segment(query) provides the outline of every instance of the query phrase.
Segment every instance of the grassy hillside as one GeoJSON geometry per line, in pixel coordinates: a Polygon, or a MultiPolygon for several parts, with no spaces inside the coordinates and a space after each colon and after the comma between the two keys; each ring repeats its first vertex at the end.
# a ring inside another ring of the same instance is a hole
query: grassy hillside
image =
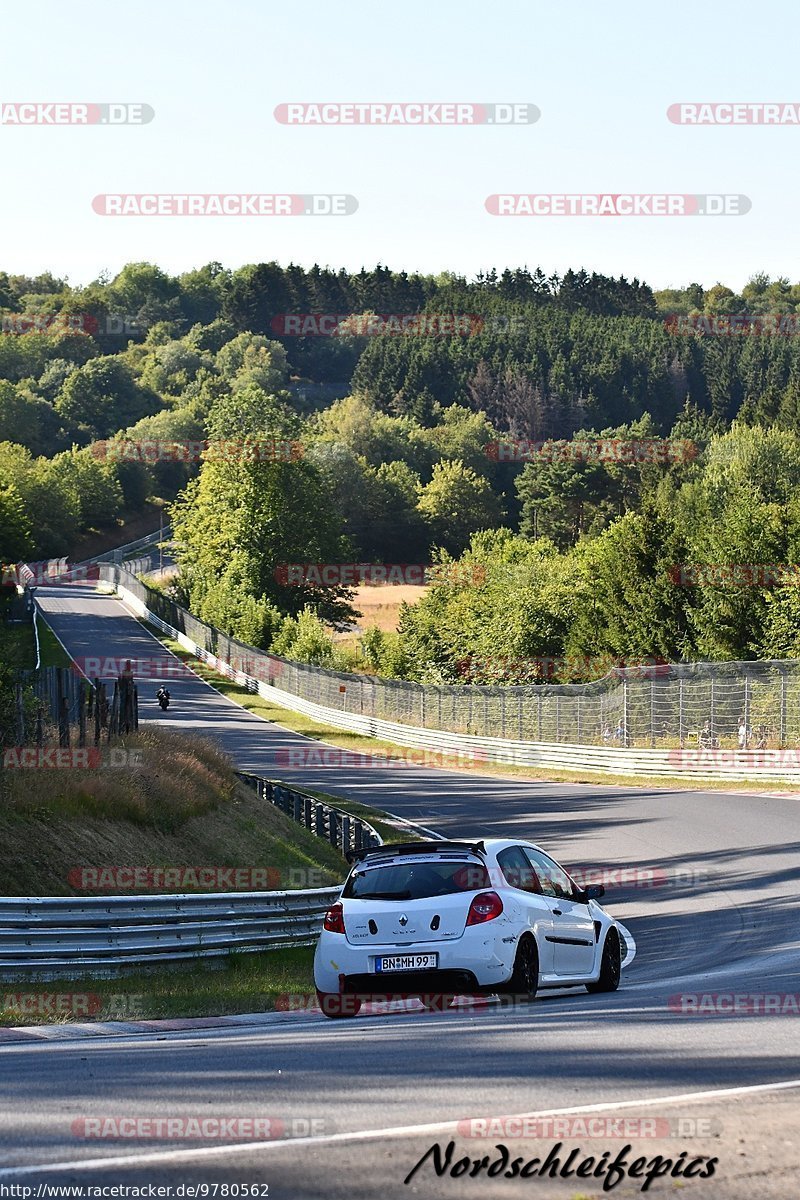
{"type": "MultiPolygon", "coordinates": [[[[83,886],[81,868],[154,867],[266,868],[265,889],[325,886],[343,880],[347,867],[339,852],[284,816],[237,781],[230,761],[210,742],[164,730],[147,729],[112,748],[133,752],[137,759],[122,767],[100,766],[93,769],[8,769],[0,777],[0,842],[4,847],[0,895],[29,895],[112,894],[120,888],[83,886]]],[[[124,887],[125,894],[181,890],[172,886],[124,887]]]]}

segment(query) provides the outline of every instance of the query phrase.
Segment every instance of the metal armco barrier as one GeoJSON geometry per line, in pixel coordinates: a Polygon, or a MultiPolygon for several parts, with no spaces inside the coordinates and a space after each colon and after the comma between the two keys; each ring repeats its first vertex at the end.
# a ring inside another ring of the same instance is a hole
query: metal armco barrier
{"type": "Polygon", "coordinates": [[[237,772],[238,778],[256,791],[259,797],[272,803],[291,819],[298,822],[317,836],[326,840],[346,854],[348,850],[354,850],[381,845],[382,840],[373,827],[364,820],[345,811],[323,803],[314,797],[260,777],[237,772]]]}
{"type": "Polygon", "coordinates": [[[75,976],[84,973],[114,976],[121,968],[222,956],[234,951],[252,951],[312,944],[317,935],[323,914],[338,895],[340,886],[311,891],[70,898],[0,898],[0,978],[75,976]]]}
{"type": "MultiPolygon", "coordinates": [[[[244,952],[314,944],[323,915],[340,891],[342,885],[310,890],[167,895],[31,898],[0,898],[0,978],[47,978],[84,973],[114,975],[122,968],[222,956],[234,951],[244,952]]],[[[287,815],[343,851],[382,844],[380,836],[369,823],[277,782],[242,773],[238,778],[287,815]]]]}
{"type": "MultiPolygon", "coordinates": [[[[624,775],[665,776],[699,779],[781,781],[800,783],[800,746],[781,749],[741,750],[689,746],[681,748],[615,747],[575,741],[530,740],[473,734],[383,719],[355,709],[320,704],[278,685],[285,681],[295,683],[293,669],[310,676],[360,680],[357,676],[339,676],[300,664],[289,663],[232,641],[168,600],[168,607],[176,611],[184,628],[176,628],[148,607],[147,601],[165,600],[119,567],[101,567],[102,577],[111,584],[128,607],[158,630],[177,640],[184,649],[238,684],[287,709],[307,715],[340,729],[445,756],[457,756],[463,765],[495,762],[528,767],[599,771],[624,775]],[[239,669],[188,636],[184,629],[208,634],[208,640],[218,648],[232,646],[250,655],[242,662],[268,666],[268,678],[239,669]]],[[[429,721],[436,720],[435,695],[444,691],[480,692],[488,689],[430,689],[429,721]]],[[[535,685],[524,689],[508,688],[509,693],[527,692],[528,704],[547,688],[535,685]]],[[[626,700],[628,685],[618,687],[620,703],[626,700]]],[[[555,688],[556,692],[580,690],[580,684],[572,688],[555,688]]],[[[363,677],[365,687],[378,686],[368,677],[363,677]]],[[[406,685],[423,692],[419,685],[406,685]]]]}

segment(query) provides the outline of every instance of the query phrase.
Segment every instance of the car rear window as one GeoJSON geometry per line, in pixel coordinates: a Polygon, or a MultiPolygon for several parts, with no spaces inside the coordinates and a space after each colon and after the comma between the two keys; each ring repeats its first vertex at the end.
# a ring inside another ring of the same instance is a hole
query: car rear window
{"type": "Polygon", "coordinates": [[[491,884],[486,867],[478,861],[434,861],[422,862],[411,860],[372,867],[366,866],[358,868],[351,874],[343,892],[345,898],[368,898],[403,901],[428,898],[488,888],[491,884]]]}

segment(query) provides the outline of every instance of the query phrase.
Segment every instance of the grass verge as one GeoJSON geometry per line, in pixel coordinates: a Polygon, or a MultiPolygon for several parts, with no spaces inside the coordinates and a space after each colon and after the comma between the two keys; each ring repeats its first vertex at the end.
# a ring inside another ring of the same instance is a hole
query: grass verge
{"type": "MultiPolygon", "coordinates": [[[[10,625],[3,622],[0,626],[0,661],[15,669],[34,670],[36,662],[35,641],[32,624],[18,624],[10,625]]],[[[40,618],[37,623],[40,647],[41,665],[69,667],[70,659],[46,623],[40,618]]]]}
{"type": "Polygon", "coordinates": [[[271,1011],[302,1006],[315,995],[313,981],[313,947],[298,947],[255,953],[236,952],[219,961],[215,970],[211,960],[185,968],[161,969],[153,973],[130,974],[111,980],[81,975],[51,983],[0,983],[0,1027],[94,1020],[130,1021],[228,1015],[271,1011]]]}
{"type": "Polygon", "coordinates": [[[0,842],[4,848],[0,895],[148,894],[189,890],[272,890],[328,886],[343,880],[347,865],[338,850],[294,822],[236,780],[231,761],[211,742],[166,730],[145,727],[109,747],[102,747],[100,764],[88,769],[10,769],[3,772],[3,802],[0,806],[0,842]],[[223,871],[229,868],[257,869],[259,885],[235,882],[192,887],[192,875],[175,876],[175,869],[203,867],[223,871]],[[132,877],[118,868],[158,868],[170,872],[160,884],[154,875],[132,877]]]}

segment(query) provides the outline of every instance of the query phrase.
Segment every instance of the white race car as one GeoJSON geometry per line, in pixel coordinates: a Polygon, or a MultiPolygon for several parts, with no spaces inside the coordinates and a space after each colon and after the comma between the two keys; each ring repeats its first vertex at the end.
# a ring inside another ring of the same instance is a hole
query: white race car
{"type": "Polygon", "coordinates": [[[314,960],[315,986],[322,1011],[329,1017],[354,1016],[369,998],[419,997],[427,1007],[439,1007],[456,995],[505,993],[532,999],[539,989],[583,985],[591,992],[614,992],[619,984],[621,967],[631,961],[624,930],[596,901],[604,895],[603,886],[578,887],[567,873],[537,845],[519,840],[491,839],[476,842],[430,841],[387,845],[350,854],[353,866],[337,902],[326,913],[314,960]]]}

